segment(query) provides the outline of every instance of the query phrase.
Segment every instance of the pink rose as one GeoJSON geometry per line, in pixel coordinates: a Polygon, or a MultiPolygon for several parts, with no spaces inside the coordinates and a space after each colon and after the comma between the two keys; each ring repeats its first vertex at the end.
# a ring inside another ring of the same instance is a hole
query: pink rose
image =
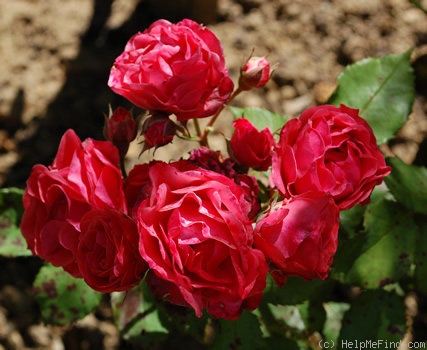
{"type": "Polygon", "coordinates": [[[154,275],[148,280],[154,293],[159,296],[166,297],[169,301],[194,308],[196,315],[200,317],[204,308],[214,317],[228,319],[236,319],[244,309],[254,309],[259,304],[266,281],[267,266],[263,254],[258,250],[252,248],[253,238],[253,229],[248,216],[251,206],[245,198],[245,191],[230,179],[220,174],[196,167],[188,162],[182,161],[174,164],[158,163],[151,166],[149,172],[152,188],[151,196],[140,203],[135,218],[137,222],[140,235],[140,253],[147,262],[154,275]]]}
{"type": "Polygon", "coordinates": [[[170,114],[174,113],[180,121],[211,116],[221,109],[223,105],[228,99],[234,87],[226,69],[222,48],[218,39],[210,30],[195,22],[185,19],[177,24],[173,24],[166,20],[159,20],[155,22],[144,32],[135,34],[128,42],[123,53],[117,58],[111,71],[108,83],[112,90],[142,108],[152,111],[162,111],[170,114]]]}
{"type": "Polygon", "coordinates": [[[269,61],[265,57],[261,57],[251,56],[241,69],[239,81],[239,88],[242,90],[249,90],[253,88],[257,88],[262,87],[268,82],[271,76],[271,67],[269,61]]]}
{"type": "Polygon", "coordinates": [[[85,281],[90,287],[99,292],[108,293],[115,291],[125,291],[130,289],[140,283],[148,267],[146,262],[141,258],[138,248],[139,235],[137,229],[136,224],[132,219],[116,209],[105,208],[103,209],[93,209],[83,216],[81,222],[81,232],[76,257],[78,266],[82,276],[85,281]]]}
{"type": "Polygon", "coordinates": [[[28,244],[29,249],[35,254],[56,266],[61,266],[68,272],[76,277],[82,276],[75,260],[75,255],[80,235],[80,221],[84,214],[92,208],[112,207],[126,212],[126,204],[122,188],[122,181],[120,172],[117,166],[119,160],[118,151],[110,142],[87,139],[82,143],[74,131],[68,130],[61,139],[57,154],[51,166],[35,165],[27,182],[27,187],[23,196],[24,212],[21,223],[21,230],[28,244]]]}
{"type": "Polygon", "coordinates": [[[299,118],[288,121],[284,126],[280,135],[280,140],[273,154],[272,165],[271,182],[285,197],[291,197],[309,191],[320,191],[331,194],[340,209],[347,209],[359,203],[366,204],[374,187],[382,182],[383,178],[390,173],[390,167],[386,166],[384,158],[376,143],[376,139],[368,123],[358,115],[358,110],[343,106],[337,107],[330,105],[325,105],[310,108],[301,114],[299,118]]]}
{"type": "Polygon", "coordinates": [[[339,225],[339,210],[331,197],[319,192],[308,192],[287,200],[277,203],[265,217],[258,221],[255,231],[255,247],[263,251],[270,265],[271,274],[280,287],[285,283],[287,276],[299,276],[305,279],[319,278],[324,279],[328,276],[328,272],[337,248],[337,241],[339,225]]]}
{"type": "Polygon", "coordinates": [[[244,118],[239,118],[234,121],[233,124],[235,130],[231,138],[230,143],[233,158],[241,165],[248,168],[265,171],[271,166],[272,150],[275,143],[273,136],[268,128],[263,129],[262,131],[258,131],[251,122],[244,118]]]}

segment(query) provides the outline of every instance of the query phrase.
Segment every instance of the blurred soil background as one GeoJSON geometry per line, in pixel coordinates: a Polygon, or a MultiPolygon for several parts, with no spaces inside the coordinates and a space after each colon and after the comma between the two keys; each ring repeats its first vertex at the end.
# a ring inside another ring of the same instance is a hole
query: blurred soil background
{"type": "MultiPolygon", "coordinates": [[[[256,56],[268,55],[269,61],[279,64],[271,81],[262,89],[245,93],[235,100],[234,105],[263,107],[294,117],[309,106],[325,102],[333,90],[337,76],[345,66],[367,57],[375,57],[414,49],[412,59],[416,75],[416,99],[410,120],[386,149],[408,162],[427,165],[427,13],[427,1],[401,0],[201,0],[0,0],[0,186],[24,186],[32,166],[37,163],[50,164],[55,154],[60,138],[66,129],[73,128],[82,139],[88,137],[101,139],[104,114],[108,112],[108,105],[131,107],[126,101],[111,92],[107,85],[109,70],[131,35],[146,28],[156,19],[165,18],[174,21],[187,17],[206,24],[221,39],[230,75],[237,82],[240,67],[253,50],[256,56]]],[[[31,284],[41,263],[35,258],[10,260],[2,258],[0,262],[0,349],[126,349],[126,345],[120,344],[108,307],[101,307],[92,315],[67,327],[44,326],[31,293],[31,284]]],[[[414,315],[413,326],[425,329],[427,322],[424,300],[408,300],[408,314],[414,315]]],[[[158,151],[159,157],[179,157],[184,151],[178,143],[158,151]]],[[[229,116],[225,115],[219,126],[221,132],[230,135],[229,116]]],[[[134,156],[140,152],[136,146],[129,154],[129,164],[139,160],[134,156]]],[[[223,139],[219,138],[218,148],[223,147],[223,139]]]]}

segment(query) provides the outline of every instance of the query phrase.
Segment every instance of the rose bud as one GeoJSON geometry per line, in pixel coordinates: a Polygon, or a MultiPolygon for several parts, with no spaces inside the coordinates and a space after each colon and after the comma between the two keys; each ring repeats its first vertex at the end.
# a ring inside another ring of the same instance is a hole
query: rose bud
{"type": "Polygon", "coordinates": [[[235,129],[230,141],[230,146],[233,159],[235,159],[237,163],[245,167],[263,171],[267,170],[271,164],[272,154],[272,148],[274,147],[275,143],[273,136],[268,128],[263,129],[262,131],[258,131],[251,122],[244,118],[239,118],[232,123],[235,129]]]}
{"type": "Polygon", "coordinates": [[[135,139],[137,131],[137,127],[136,122],[133,117],[132,112],[128,110],[123,107],[118,107],[113,111],[110,109],[109,117],[105,116],[105,121],[103,133],[105,138],[113,143],[120,151],[120,155],[124,157],[129,147],[129,143],[135,139]]]}
{"type": "Polygon", "coordinates": [[[145,120],[142,127],[142,133],[145,139],[144,144],[143,152],[148,149],[155,147],[156,148],[167,144],[171,142],[176,133],[177,127],[175,123],[171,120],[170,120],[168,115],[160,112],[154,113],[145,120]]]}
{"type": "Polygon", "coordinates": [[[248,60],[241,69],[239,81],[239,88],[244,91],[249,90],[253,88],[263,87],[269,80],[272,72],[270,64],[268,60],[264,57],[254,57],[249,58],[248,60]]]}

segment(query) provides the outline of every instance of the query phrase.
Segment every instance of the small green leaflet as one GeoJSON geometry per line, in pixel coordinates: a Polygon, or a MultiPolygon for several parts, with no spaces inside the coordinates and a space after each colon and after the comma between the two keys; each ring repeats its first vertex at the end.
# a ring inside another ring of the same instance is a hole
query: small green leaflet
{"type": "Polygon", "coordinates": [[[265,109],[256,107],[243,108],[233,107],[230,106],[229,108],[235,120],[236,119],[243,117],[250,121],[256,128],[260,131],[268,127],[272,133],[279,132],[283,126],[288,120],[289,118],[283,115],[275,113],[265,109]]]}

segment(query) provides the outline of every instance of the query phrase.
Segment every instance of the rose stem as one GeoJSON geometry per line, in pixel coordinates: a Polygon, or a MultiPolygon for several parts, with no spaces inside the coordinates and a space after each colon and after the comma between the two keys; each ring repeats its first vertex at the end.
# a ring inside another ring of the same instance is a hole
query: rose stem
{"type": "Polygon", "coordinates": [[[122,174],[123,178],[126,178],[127,177],[127,173],[125,167],[125,158],[124,156],[120,156],[120,167],[122,174]]]}
{"type": "Polygon", "coordinates": [[[206,126],[202,135],[200,138],[199,142],[201,146],[208,146],[207,137],[209,133],[212,129],[212,127],[215,122],[224,108],[226,104],[230,103],[236,96],[242,92],[241,88],[237,88],[229,98],[213,117],[210,120],[206,126]]]}

